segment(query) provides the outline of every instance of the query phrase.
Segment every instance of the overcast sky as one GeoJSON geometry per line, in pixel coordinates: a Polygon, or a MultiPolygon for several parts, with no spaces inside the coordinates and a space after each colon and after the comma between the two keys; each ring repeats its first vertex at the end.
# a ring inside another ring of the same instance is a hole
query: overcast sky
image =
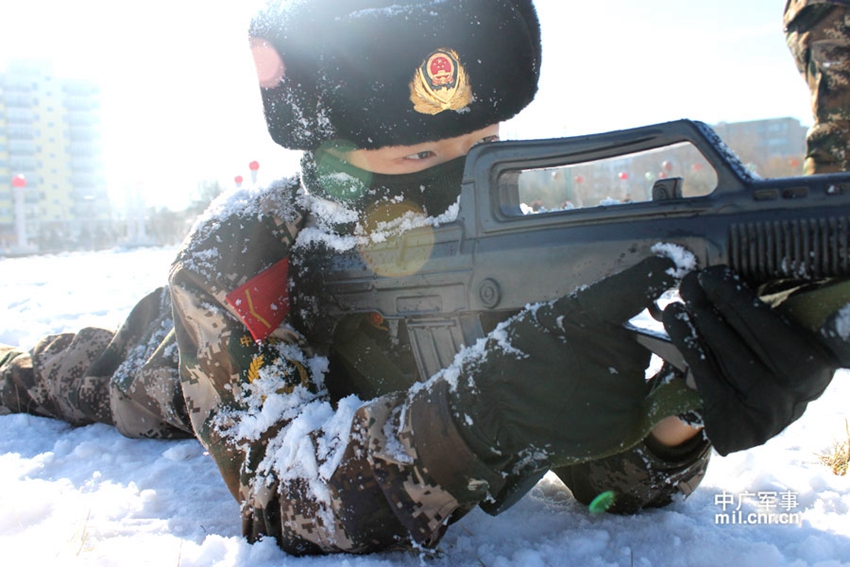
{"type": "MultiPolygon", "coordinates": [[[[190,198],[198,180],[215,179],[231,184],[235,175],[249,176],[248,162],[260,161],[260,177],[268,179],[292,168],[296,155],[277,148],[266,135],[253,68],[244,39],[248,21],[258,1],[152,0],[131,3],[107,0],[29,0],[0,2],[0,70],[5,70],[8,59],[26,57],[49,59],[58,75],[96,79],[102,87],[106,168],[111,193],[119,197],[127,187],[142,185],[149,204],[181,206],[190,198]]],[[[544,60],[540,95],[528,110],[504,128],[511,137],[546,137],[606,131],[686,117],[712,123],[790,116],[811,123],[807,90],[790,57],[781,28],[783,0],[715,0],[711,2],[684,0],[595,0],[591,1],[536,0],[543,27],[544,60]]]]}

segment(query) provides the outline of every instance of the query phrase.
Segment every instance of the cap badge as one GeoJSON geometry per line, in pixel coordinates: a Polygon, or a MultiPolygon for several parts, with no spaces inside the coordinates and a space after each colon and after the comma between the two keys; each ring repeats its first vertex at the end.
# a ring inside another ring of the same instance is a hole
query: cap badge
{"type": "Polygon", "coordinates": [[[423,114],[434,115],[446,110],[460,110],[466,107],[473,100],[473,96],[466,72],[459,60],[458,54],[454,50],[448,49],[439,49],[428,56],[415,72],[414,77],[410,84],[410,99],[416,111],[423,114]]]}

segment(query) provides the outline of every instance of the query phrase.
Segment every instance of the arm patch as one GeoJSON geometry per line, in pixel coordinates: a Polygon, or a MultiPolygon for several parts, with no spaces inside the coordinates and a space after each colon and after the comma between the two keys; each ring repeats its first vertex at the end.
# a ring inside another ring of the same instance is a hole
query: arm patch
{"type": "Polygon", "coordinates": [[[254,339],[260,341],[267,339],[271,334],[284,320],[288,314],[290,306],[288,294],[288,277],[289,257],[276,263],[228,294],[226,298],[229,305],[237,312],[254,339]]]}

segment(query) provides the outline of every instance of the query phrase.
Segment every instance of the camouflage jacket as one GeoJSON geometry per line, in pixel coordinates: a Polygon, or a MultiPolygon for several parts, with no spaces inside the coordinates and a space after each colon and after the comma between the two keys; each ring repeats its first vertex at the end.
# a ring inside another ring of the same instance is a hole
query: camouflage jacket
{"type": "Polygon", "coordinates": [[[404,391],[365,402],[354,396],[334,400],[324,384],[328,358],[312,350],[289,324],[290,264],[299,234],[311,227],[297,183],[287,183],[262,192],[238,194],[214,207],[198,222],[173,265],[170,280],[183,395],[194,432],[216,460],[229,489],[242,504],[244,533],[252,539],[265,534],[276,536],[284,549],[295,554],[341,551],[359,552],[386,548],[413,537],[424,545],[435,544],[452,513],[460,507],[456,499],[436,484],[419,463],[409,429],[398,414],[404,391]]]}
{"type": "MultiPolygon", "coordinates": [[[[340,243],[330,237],[322,219],[340,216],[333,203],[308,197],[295,179],[263,189],[244,189],[217,201],[196,224],[171,267],[170,285],[149,295],[136,307],[118,333],[88,329],[43,339],[31,353],[0,347],[0,407],[62,418],[78,425],[98,421],[115,424],[124,435],[166,438],[195,435],[213,457],[231,493],[241,503],[244,535],[252,541],[263,535],[275,537],[282,548],[293,554],[376,551],[413,542],[427,546],[436,546],[449,524],[486,499],[491,488],[505,480],[478,461],[438,406],[414,426],[403,408],[415,376],[404,371],[411,383],[380,385],[380,375],[354,381],[324,348],[307,342],[295,323],[321,315],[321,307],[302,288],[311,286],[309,257],[320,248],[310,245],[322,241],[329,252],[340,243]]],[[[699,440],[670,451],[645,442],[620,455],[556,471],[580,501],[587,502],[606,489],[619,494],[614,511],[627,512],[668,503],[675,495],[691,493],[704,474],[710,451],[707,442],[699,440]]],[[[376,322],[346,324],[346,333],[363,334],[380,350],[390,343],[376,322]]],[[[513,495],[519,497],[538,479],[530,478],[514,486],[513,495]]],[[[392,360],[404,369],[404,356],[392,360]]],[[[499,505],[484,508],[496,514],[499,505]]]]}
{"type": "MultiPolygon", "coordinates": [[[[325,382],[331,380],[326,352],[314,352],[288,322],[311,315],[288,316],[288,309],[309,309],[289,295],[297,291],[283,282],[299,279],[292,272],[299,247],[323,234],[296,184],[290,184],[219,204],[198,225],[176,260],[170,277],[183,392],[194,431],[215,458],[233,494],[243,505],[244,534],[252,538],[265,534],[276,536],[284,549],[294,553],[377,550],[413,539],[421,545],[436,545],[447,526],[487,496],[487,490],[469,492],[449,479],[446,469],[463,462],[463,474],[484,479],[489,475],[447,423],[431,424],[440,431],[446,458],[424,463],[417,451],[417,433],[401,410],[407,392],[391,392],[370,400],[371,393],[354,387],[341,394],[330,394],[325,382]]],[[[588,490],[578,497],[589,500],[600,492],[594,484],[611,487],[611,477],[619,477],[620,493],[635,495],[621,500],[623,510],[667,503],[675,493],[689,492],[701,479],[708,457],[708,445],[701,442],[678,454],[661,456],[642,445],[626,457],[564,471],[563,479],[588,490]]],[[[419,436],[433,437],[433,432],[419,431],[419,436]]]]}
{"type": "Polygon", "coordinates": [[[784,22],[786,27],[794,20],[801,10],[808,7],[817,5],[826,6],[833,5],[850,6],[850,0],[786,0],[786,4],[784,10],[784,22]]]}

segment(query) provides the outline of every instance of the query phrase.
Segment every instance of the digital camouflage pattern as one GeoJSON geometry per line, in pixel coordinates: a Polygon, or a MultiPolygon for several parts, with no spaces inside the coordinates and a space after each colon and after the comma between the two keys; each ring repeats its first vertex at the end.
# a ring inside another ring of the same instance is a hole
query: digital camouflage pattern
{"type": "MultiPolygon", "coordinates": [[[[165,438],[196,436],[216,462],[230,491],[241,505],[244,534],[251,542],[264,535],[275,537],[282,548],[293,554],[376,551],[411,543],[435,547],[448,526],[484,500],[494,486],[504,482],[503,471],[488,471],[465,445],[443,408],[433,407],[433,418],[420,423],[417,431],[404,407],[409,395],[403,389],[374,396],[351,384],[343,395],[332,394],[327,384],[339,379],[327,353],[307,344],[290,324],[289,306],[310,304],[289,301],[302,290],[266,277],[303,252],[301,240],[321,239],[321,222],[298,183],[292,181],[265,189],[241,190],[213,204],[183,245],[172,267],[168,286],[143,298],[117,333],[95,328],[46,338],[30,353],[8,348],[0,349],[0,404],[9,410],[55,417],[77,425],[95,422],[114,423],[126,436],[165,438]],[[276,316],[282,323],[269,328],[276,316]]],[[[611,490],[622,497],[616,511],[631,512],[641,507],[665,505],[677,494],[689,494],[703,476],[710,455],[707,442],[698,439],[686,447],[669,450],[643,443],[621,455],[557,471],[581,501],[587,502],[601,492],[611,490]]],[[[378,334],[381,326],[363,324],[378,334]]]]}
{"type": "Polygon", "coordinates": [[[65,333],[44,337],[29,354],[5,347],[0,347],[0,366],[3,370],[0,393],[2,405],[13,412],[25,412],[61,419],[76,426],[97,422],[114,425],[124,434],[132,437],[171,438],[190,437],[192,433],[183,402],[177,369],[177,352],[172,329],[170,294],[167,288],[159,288],[141,300],[118,332],[95,328],[85,328],[75,333],[65,333]]]}
{"type": "Polygon", "coordinates": [[[850,2],[843,0],[787,0],[784,15],[784,22],[787,41],[798,68],[810,88],[814,123],[807,135],[807,146],[804,173],[808,174],[840,172],[850,170],[850,2]]]}

